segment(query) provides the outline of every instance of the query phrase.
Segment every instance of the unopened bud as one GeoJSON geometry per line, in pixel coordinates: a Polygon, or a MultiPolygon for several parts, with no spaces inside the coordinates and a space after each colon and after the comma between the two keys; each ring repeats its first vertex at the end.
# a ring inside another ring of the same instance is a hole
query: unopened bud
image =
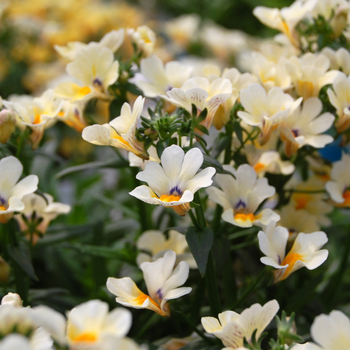
{"type": "Polygon", "coordinates": [[[9,304],[15,307],[22,307],[22,301],[19,295],[15,293],[8,293],[7,295],[2,298],[1,305],[8,304],[9,304]]]}
{"type": "Polygon", "coordinates": [[[10,110],[5,109],[0,112],[0,142],[4,144],[5,143],[6,143],[15,129],[16,124],[16,120],[14,112],[10,110]]]}

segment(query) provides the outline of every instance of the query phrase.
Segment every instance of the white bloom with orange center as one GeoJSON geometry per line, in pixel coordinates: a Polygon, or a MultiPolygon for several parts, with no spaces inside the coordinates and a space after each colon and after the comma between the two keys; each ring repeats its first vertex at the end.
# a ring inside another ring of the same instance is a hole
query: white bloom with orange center
{"type": "Polygon", "coordinates": [[[336,112],[339,118],[337,120],[335,124],[338,132],[342,132],[346,130],[350,125],[350,76],[348,77],[343,73],[339,72],[338,77],[334,81],[333,86],[334,92],[332,89],[328,89],[327,92],[329,99],[330,103],[336,108],[336,112]]]}
{"type": "Polygon", "coordinates": [[[297,0],[289,7],[282,8],[281,10],[277,8],[269,8],[261,6],[254,8],[253,13],[261,22],[267,26],[280,31],[285,34],[294,46],[298,47],[299,42],[298,39],[298,35],[295,29],[296,25],[305,17],[310,14],[313,9],[317,3],[317,0],[301,1],[297,0]]]}
{"type": "Polygon", "coordinates": [[[115,60],[112,50],[107,47],[101,47],[97,44],[92,44],[84,48],[83,48],[78,51],[74,60],[68,64],[66,69],[68,74],[72,77],[78,80],[78,84],[71,81],[60,83],[55,89],[56,95],[62,98],[70,100],[72,102],[81,100],[86,101],[92,98],[111,99],[107,91],[109,86],[116,82],[119,76],[119,62],[115,60]]]}
{"type": "Polygon", "coordinates": [[[329,60],[325,55],[319,54],[307,53],[300,57],[293,56],[286,61],[285,66],[287,71],[291,77],[294,86],[297,94],[305,99],[312,97],[317,97],[321,88],[328,84],[332,84],[336,78],[340,73],[339,71],[335,70],[328,71],[330,64],[329,60]]]}
{"type": "Polygon", "coordinates": [[[257,214],[255,213],[262,202],[275,194],[275,187],[269,186],[266,178],[258,178],[255,169],[247,164],[242,164],[236,171],[232,166],[224,165],[224,169],[235,175],[216,174],[216,181],[222,190],[213,186],[207,189],[207,193],[209,194],[209,198],[223,207],[224,211],[222,215],[223,220],[237,226],[244,227],[250,227],[254,225],[260,226],[267,225],[272,221],[278,221],[281,217],[269,208],[264,209],[257,214]]]}
{"type": "Polygon", "coordinates": [[[328,112],[320,114],[323,107],[321,100],[315,96],[304,101],[302,107],[299,106],[290,116],[281,123],[280,128],[281,138],[285,145],[285,153],[289,158],[296,153],[298,149],[306,145],[310,145],[316,148],[322,148],[333,141],[333,136],[322,134],[332,126],[335,118],[332,114],[328,112]]]}
{"type": "Polygon", "coordinates": [[[70,60],[71,61],[75,60],[76,56],[80,49],[85,48],[88,46],[95,45],[97,44],[100,48],[105,47],[109,48],[112,52],[116,52],[121,45],[123,44],[125,35],[125,30],[126,29],[122,28],[118,30],[114,30],[104,35],[102,39],[98,43],[94,42],[87,44],[80,42],[68,42],[66,46],[62,46],[56,45],[54,47],[57,52],[62,56],[70,60]]]}
{"type": "Polygon", "coordinates": [[[163,98],[177,106],[185,109],[191,113],[193,103],[197,108],[198,112],[200,112],[207,108],[208,112],[207,116],[202,124],[209,129],[212,123],[213,118],[219,106],[232,96],[233,89],[230,80],[226,79],[218,78],[211,82],[207,79],[202,77],[195,77],[189,79],[183,84],[181,88],[174,88],[167,92],[167,96],[162,95],[163,98]]]}
{"type": "Polygon", "coordinates": [[[342,207],[350,207],[350,155],[343,153],[341,160],[334,163],[331,173],[331,180],[326,183],[325,187],[331,198],[335,202],[337,206],[342,207]]]}
{"type": "Polygon", "coordinates": [[[22,198],[26,195],[32,193],[37,190],[37,187],[39,179],[36,175],[29,175],[18,182],[23,170],[23,167],[19,160],[13,156],[9,156],[0,160],[0,223],[6,223],[12,216],[15,211],[21,212],[25,207],[22,198]]]}
{"type": "Polygon", "coordinates": [[[63,105],[63,101],[57,97],[52,89],[48,89],[39,98],[32,98],[25,96],[22,98],[16,98],[9,102],[3,101],[6,107],[16,112],[18,116],[17,121],[23,127],[28,126],[32,131],[30,137],[33,149],[37,148],[44,134],[44,130],[52,126],[57,121],[57,117],[63,105]]]}
{"type": "Polygon", "coordinates": [[[246,111],[239,111],[237,115],[249,125],[260,127],[261,132],[261,136],[260,140],[262,144],[266,143],[269,139],[273,130],[285,119],[300,105],[302,99],[300,98],[295,102],[291,95],[284,93],[279,87],[274,87],[267,93],[261,85],[257,84],[252,84],[247,88],[242,90],[240,94],[241,103],[246,111]]]}
{"type": "Polygon", "coordinates": [[[141,26],[139,26],[136,30],[132,28],[128,28],[127,31],[127,35],[133,44],[137,47],[138,51],[142,53],[144,57],[148,57],[153,53],[156,41],[156,35],[150,28],[145,25],[141,26]]]}
{"type": "Polygon", "coordinates": [[[291,249],[286,256],[285,251],[289,236],[288,230],[284,227],[280,226],[276,227],[276,223],[271,223],[266,227],[266,232],[262,231],[258,232],[259,245],[260,249],[266,256],[260,259],[263,264],[277,268],[274,272],[274,279],[275,283],[285,279],[293,272],[305,266],[307,269],[312,270],[320,266],[328,257],[328,250],[320,250],[321,247],[328,242],[327,235],[321,231],[306,234],[304,233],[299,233],[291,249]]]}
{"type": "Polygon", "coordinates": [[[141,267],[149,295],[146,294],[139,290],[133,280],[128,277],[122,278],[108,278],[107,283],[107,289],[113,294],[117,296],[116,301],[122,305],[140,309],[150,309],[162,316],[170,316],[170,311],[167,301],[181,297],[191,292],[192,288],[188,287],[184,287],[178,288],[186,282],[189,272],[189,266],[187,262],[181,261],[174,270],[177,254],[173,251],[168,251],[160,258],[154,262],[144,262],[141,267]]]}
{"type": "Polygon", "coordinates": [[[132,322],[132,316],[129,310],[122,308],[117,308],[108,313],[108,304],[99,300],[90,300],[90,301],[80,304],[69,312],[67,318],[67,327],[66,336],[67,342],[71,349],[75,350],[84,349],[106,349],[113,345],[119,349],[117,345],[119,341],[123,339],[130,329],[132,322]]]}
{"type": "Polygon", "coordinates": [[[243,347],[243,343],[244,337],[250,344],[253,332],[257,330],[256,335],[256,339],[258,339],[264,330],[269,324],[276,314],[279,309],[279,303],[275,300],[271,300],[263,306],[259,304],[253,304],[250,308],[243,310],[241,314],[239,314],[233,311],[226,311],[218,315],[218,319],[211,317],[202,317],[201,322],[205,331],[210,334],[214,335],[221,340],[224,345],[230,349],[239,349],[243,347]]]}
{"type": "Polygon", "coordinates": [[[154,55],[150,56],[150,57],[142,59],[140,65],[141,73],[146,80],[136,80],[135,83],[143,92],[145,96],[152,98],[166,93],[169,89],[176,88],[180,88],[190,76],[193,68],[177,61],[168,62],[164,65],[160,58],[154,55]]]}
{"type": "Polygon", "coordinates": [[[215,173],[215,169],[210,167],[198,172],[203,163],[203,155],[199,148],[193,148],[185,154],[181,147],[173,145],[164,150],[161,156],[161,165],[156,162],[148,162],[145,167],[145,170],[137,174],[137,179],[148,183],[149,187],[144,185],[139,186],[129,194],[147,203],[172,207],[179,215],[185,215],[190,208],[189,203],[193,200],[195,192],[201,188],[210,186],[212,183],[212,178],[215,173]]]}
{"type": "Polygon", "coordinates": [[[121,110],[121,115],[113,120],[108,124],[100,125],[96,124],[85,128],[82,133],[82,138],[88,142],[97,145],[110,146],[125,149],[144,159],[148,159],[148,155],[144,149],[143,143],[137,140],[136,133],[137,124],[143,109],[144,99],[140,95],[135,102],[132,111],[129,103],[124,103],[121,110]]]}
{"type": "Polygon", "coordinates": [[[149,262],[154,261],[163,256],[167,251],[171,250],[176,253],[176,265],[181,261],[185,261],[189,264],[190,268],[197,268],[196,263],[192,255],[189,251],[189,248],[185,237],[186,236],[175,230],[169,230],[168,236],[167,240],[164,234],[160,231],[154,230],[149,230],[142,233],[138,239],[136,243],[137,248],[142,251],[146,251],[148,253],[139,253],[137,257],[137,263],[139,266],[144,262],[148,261],[149,262]]]}

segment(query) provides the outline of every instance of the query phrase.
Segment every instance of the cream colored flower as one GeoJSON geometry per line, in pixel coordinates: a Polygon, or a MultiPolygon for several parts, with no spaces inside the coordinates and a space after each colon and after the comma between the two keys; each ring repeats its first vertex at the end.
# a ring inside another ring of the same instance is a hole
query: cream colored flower
{"type": "Polygon", "coordinates": [[[82,133],[82,138],[88,142],[96,145],[109,146],[125,149],[144,159],[148,159],[148,155],[144,149],[143,143],[137,140],[136,135],[136,127],[143,109],[144,99],[140,95],[135,102],[132,111],[129,103],[124,103],[121,110],[121,115],[113,120],[108,124],[100,125],[96,124],[85,128],[82,133]]]}
{"type": "Polygon", "coordinates": [[[276,224],[272,222],[267,227],[265,231],[261,231],[258,233],[259,245],[260,249],[266,256],[260,259],[263,264],[277,268],[274,272],[274,281],[276,283],[287,278],[290,274],[304,266],[310,270],[312,270],[320,266],[328,257],[328,250],[320,250],[321,247],[328,242],[327,235],[321,231],[306,234],[304,233],[299,233],[290,251],[286,255],[285,251],[289,236],[288,230],[284,227],[280,226],[276,227],[276,224]]]}
{"type": "Polygon", "coordinates": [[[22,301],[20,297],[17,293],[13,293],[9,292],[8,294],[3,297],[1,301],[1,305],[3,305],[7,304],[11,305],[15,307],[22,307],[23,302],[22,301]]]}
{"type": "Polygon", "coordinates": [[[153,161],[159,163],[161,162],[160,158],[158,156],[156,148],[154,146],[150,146],[147,151],[149,156],[149,159],[147,160],[143,159],[140,157],[131,152],[128,153],[128,158],[130,167],[139,167],[143,169],[144,170],[146,165],[149,161],[153,161]]]}
{"type": "Polygon", "coordinates": [[[306,53],[300,58],[294,56],[288,59],[285,64],[286,69],[289,74],[290,75],[297,94],[305,99],[312,97],[317,97],[321,88],[328,84],[332,84],[340,72],[335,70],[328,71],[330,64],[329,59],[324,55],[320,54],[306,53]]]}
{"type": "Polygon", "coordinates": [[[334,81],[333,86],[334,92],[332,89],[328,89],[327,92],[329,99],[330,103],[336,108],[336,112],[338,116],[338,118],[335,124],[338,132],[342,132],[346,130],[350,125],[350,77],[348,77],[340,71],[338,77],[334,81]]]}
{"type": "Polygon", "coordinates": [[[342,207],[350,207],[350,155],[343,153],[341,160],[334,163],[331,173],[331,180],[326,183],[325,187],[331,198],[335,202],[337,206],[342,207]]]}
{"type": "Polygon", "coordinates": [[[146,80],[136,80],[135,84],[143,91],[144,95],[151,98],[163,95],[169,90],[173,88],[180,88],[190,76],[193,68],[177,61],[167,62],[164,67],[164,64],[157,56],[153,55],[149,57],[142,59],[140,65],[141,73],[146,80]]]}
{"type": "Polygon", "coordinates": [[[259,304],[253,304],[250,308],[243,310],[241,314],[239,314],[233,311],[226,311],[218,315],[219,320],[213,317],[202,317],[201,322],[205,331],[210,334],[212,334],[219,338],[225,346],[231,349],[237,349],[242,348],[244,337],[250,344],[253,332],[257,329],[256,336],[257,340],[274,317],[279,309],[279,303],[275,300],[267,302],[263,307],[259,304]]]}
{"type": "Polygon", "coordinates": [[[149,57],[153,53],[156,41],[156,34],[148,27],[144,25],[143,26],[139,26],[136,30],[132,28],[128,28],[127,30],[127,34],[132,43],[134,44],[139,52],[142,52],[143,57],[149,57]]]}
{"type": "Polygon", "coordinates": [[[87,125],[84,119],[84,115],[83,114],[85,106],[85,103],[80,102],[72,103],[71,102],[67,100],[63,102],[62,109],[58,114],[57,119],[63,122],[70,127],[72,127],[81,133],[86,126],[87,128],[87,125]]]}
{"type": "Polygon", "coordinates": [[[269,139],[273,130],[299,106],[301,102],[300,98],[296,101],[288,94],[286,94],[278,87],[271,88],[267,94],[265,90],[260,84],[252,84],[247,88],[242,90],[240,94],[241,103],[245,109],[245,111],[239,111],[237,115],[249,125],[260,127],[261,133],[260,140],[262,144],[266,143],[269,139]]]}
{"type": "Polygon", "coordinates": [[[297,0],[289,7],[285,7],[280,10],[276,8],[269,8],[261,6],[256,7],[253,11],[253,13],[261,22],[267,26],[280,31],[287,36],[294,46],[298,47],[299,41],[298,35],[295,29],[296,25],[311,12],[317,3],[317,0],[313,0],[305,1],[297,0]]]}
{"type": "Polygon", "coordinates": [[[207,129],[211,126],[215,113],[220,105],[230,98],[232,93],[232,83],[227,79],[218,78],[211,82],[208,79],[200,77],[195,77],[187,80],[181,88],[174,88],[167,92],[167,96],[163,95],[162,97],[176,106],[184,108],[191,113],[193,103],[197,108],[198,112],[200,112],[207,108],[208,112],[207,116],[203,122],[203,124],[207,129]]]}
{"type": "Polygon", "coordinates": [[[290,116],[281,123],[280,128],[281,139],[283,140],[285,147],[285,154],[289,157],[297,153],[298,149],[306,145],[310,145],[316,148],[322,148],[333,141],[333,137],[325,134],[321,134],[328,130],[333,124],[335,118],[330,112],[323,113],[319,115],[322,111],[323,106],[321,100],[315,96],[304,101],[302,107],[299,106],[290,116]]]}
{"type": "Polygon", "coordinates": [[[102,39],[98,43],[94,42],[87,44],[80,42],[74,41],[76,42],[68,42],[66,46],[62,46],[56,45],[54,47],[57,52],[62,56],[70,60],[71,61],[75,60],[76,56],[80,49],[85,48],[88,46],[95,45],[97,44],[100,48],[105,47],[109,48],[113,53],[117,51],[119,47],[124,43],[125,32],[124,28],[118,30],[114,30],[104,35],[102,39]]]}
{"type": "Polygon", "coordinates": [[[148,162],[145,167],[145,170],[137,174],[137,179],[147,182],[149,187],[142,185],[133,190],[129,194],[147,203],[172,207],[179,215],[185,215],[190,208],[189,203],[193,200],[195,192],[201,188],[210,186],[213,183],[211,179],[215,173],[214,167],[209,167],[199,172],[198,171],[203,162],[203,153],[197,148],[193,148],[185,154],[181,147],[173,145],[164,150],[161,157],[161,166],[156,162],[148,162]]]}
{"type": "Polygon", "coordinates": [[[185,236],[179,232],[175,230],[170,230],[168,233],[168,238],[166,239],[164,235],[161,231],[154,230],[150,230],[144,232],[138,239],[136,243],[137,248],[142,251],[146,251],[148,253],[139,253],[137,257],[137,263],[139,266],[144,262],[148,261],[149,262],[154,261],[161,257],[163,257],[166,252],[170,250],[174,251],[176,254],[176,265],[181,261],[185,261],[189,264],[190,268],[197,268],[196,263],[191,253],[188,251],[189,249],[185,236]]]}
{"type": "Polygon", "coordinates": [[[14,112],[10,110],[4,109],[0,112],[0,142],[4,144],[5,143],[6,143],[15,129],[16,125],[16,118],[14,112]]]}
{"type": "Polygon", "coordinates": [[[207,193],[209,194],[209,198],[223,207],[224,211],[222,215],[223,220],[237,226],[244,227],[250,227],[254,225],[260,226],[267,225],[272,221],[277,221],[281,218],[269,208],[263,210],[256,214],[257,209],[262,202],[275,194],[275,187],[269,186],[266,178],[257,178],[257,173],[249,164],[242,164],[236,171],[232,166],[224,165],[224,169],[235,176],[220,174],[216,174],[216,181],[222,190],[213,186],[207,189],[207,193]]]}
{"type": "Polygon", "coordinates": [[[72,102],[77,101],[86,101],[92,98],[110,99],[108,92],[108,87],[114,83],[115,83],[119,76],[119,62],[115,60],[112,50],[107,47],[101,47],[97,44],[91,44],[86,47],[79,49],[74,60],[68,64],[66,69],[68,74],[72,77],[78,80],[79,84],[70,81],[60,83],[55,89],[56,95],[64,99],[68,99],[72,102]]]}
{"type": "Polygon", "coordinates": [[[107,289],[113,294],[117,296],[116,301],[122,305],[140,309],[146,308],[152,310],[162,316],[170,316],[170,310],[167,301],[178,298],[191,292],[192,288],[186,287],[177,288],[186,282],[189,272],[189,265],[184,261],[180,262],[175,269],[176,253],[172,251],[169,251],[164,254],[164,257],[160,258],[154,262],[144,262],[141,266],[149,295],[144,294],[129,277],[121,278],[108,278],[107,283],[107,289]]]}
{"type": "Polygon", "coordinates": [[[332,69],[339,70],[345,74],[348,75],[350,74],[350,55],[349,51],[344,48],[340,48],[336,51],[328,47],[326,47],[322,49],[320,53],[326,56],[327,56],[330,61],[330,68],[332,69]]]}
{"type": "Polygon", "coordinates": [[[37,190],[37,187],[39,179],[36,175],[29,175],[18,182],[23,170],[23,167],[19,160],[13,156],[9,156],[0,160],[0,223],[6,223],[12,216],[15,211],[21,212],[25,207],[22,198],[26,195],[32,193],[37,190]]]}

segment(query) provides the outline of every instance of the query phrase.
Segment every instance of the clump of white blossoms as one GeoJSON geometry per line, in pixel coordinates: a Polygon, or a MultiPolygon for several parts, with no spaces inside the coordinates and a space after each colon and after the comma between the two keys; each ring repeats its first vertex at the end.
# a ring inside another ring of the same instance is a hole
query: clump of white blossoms
{"type": "Polygon", "coordinates": [[[334,163],[331,173],[331,180],[326,183],[325,187],[331,198],[335,202],[337,206],[342,207],[350,207],[350,157],[347,153],[343,153],[341,160],[334,163]]]}
{"type": "Polygon", "coordinates": [[[275,283],[282,280],[286,279],[290,274],[304,266],[310,270],[314,269],[321,265],[328,257],[328,250],[320,250],[321,247],[328,242],[327,235],[322,231],[305,234],[306,233],[299,233],[295,240],[293,245],[287,255],[286,252],[286,248],[289,236],[289,233],[287,229],[281,226],[276,227],[276,223],[272,223],[267,226],[266,230],[258,233],[259,245],[260,249],[266,256],[260,259],[263,264],[277,268],[274,272],[274,279],[275,283]]]}
{"type": "Polygon", "coordinates": [[[149,186],[141,185],[135,189],[129,194],[149,204],[162,205],[166,207],[172,207],[179,215],[185,215],[190,208],[189,204],[194,198],[194,193],[201,188],[210,186],[212,183],[212,178],[215,173],[215,168],[209,166],[203,170],[198,172],[203,163],[203,155],[199,148],[193,148],[185,154],[181,147],[173,145],[164,150],[161,156],[161,165],[156,162],[148,162],[145,167],[144,171],[137,173],[136,179],[147,182],[149,186]]]}
{"type": "Polygon", "coordinates": [[[218,315],[219,320],[213,317],[202,317],[201,322],[206,332],[214,335],[221,340],[226,347],[233,349],[237,349],[243,346],[244,337],[250,344],[254,330],[257,330],[256,335],[257,340],[276,314],[279,309],[279,303],[275,300],[267,302],[263,307],[259,304],[253,304],[250,308],[246,309],[240,314],[233,311],[226,311],[218,315]]]}
{"type": "Polygon", "coordinates": [[[36,175],[29,175],[18,182],[19,179],[23,171],[23,167],[19,160],[13,156],[9,156],[0,160],[0,223],[6,223],[12,216],[14,212],[21,212],[25,207],[22,198],[26,195],[32,193],[37,190],[37,187],[39,179],[36,175]]]}
{"type": "Polygon", "coordinates": [[[173,251],[167,251],[165,255],[154,262],[144,262],[141,267],[149,295],[142,292],[136,285],[132,279],[128,277],[120,278],[108,278],[107,283],[107,289],[113,294],[117,296],[116,301],[122,305],[140,309],[150,309],[162,316],[170,316],[170,310],[167,301],[181,297],[191,292],[192,288],[188,287],[184,287],[178,288],[186,282],[189,272],[189,266],[187,262],[181,261],[174,270],[177,254],[173,251]]]}
{"type": "Polygon", "coordinates": [[[274,211],[268,208],[264,209],[257,214],[255,214],[260,204],[266,199],[275,195],[275,188],[269,185],[266,178],[258,178],[255,169],[247,164],[243,164],[236,169],[228,165],[224,165],[224,169],[234,175],[216,174],[216,181],[221,188],[221,190],[213,186],[207,189],[210,199],[223,207],[224,211],[222,215],[223,220],[237,226],[244,227],[250,227],[254,225],[260,226],[267,225],[272,221],[277,221],[281,218],[274,211]]]}

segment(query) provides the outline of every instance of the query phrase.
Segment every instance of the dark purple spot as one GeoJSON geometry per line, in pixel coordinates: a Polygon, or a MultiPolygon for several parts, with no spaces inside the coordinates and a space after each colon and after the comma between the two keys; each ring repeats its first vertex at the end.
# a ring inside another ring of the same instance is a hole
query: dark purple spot
{"type": "Polygon", "coordinates": [[[241,209],[245,209],[247,205],[246,204],[243,200],[240,199],[236,205],[235,204],[235,209],[237,210],[241,209]]]}
{"type": "Polygon", "coordinates": [[[279,255],[278,256],[278,262],[279,266],[281,263],[281,259],[279,255]]]}
{"type": "Polygon", "coordinates": [[[101,87],[102,87],[102,83],[100,79],[99,78],[95,78],[93,81],[93,85],[97,85],[101,87]]]}
{"type": "Polygon", "coordinates": [[[4,206],[4,205],[6,202],[6,200],[0,196],[0,205],[3,206],[4,206]]]}
{"type": "Polygon", "coordinates": [[[299,130],[295,129],[293,129],[292,132],[294,136],[294,137],[298,137],[299,135],[299,130]]]}
{"type": "Polygon", "coordinates": [[[182,193],[181,189],[177,186],[173,187],[170,191],[170,195],[177,195],[182,196],[183,193],[182,193]]]}
{"type": "Polygon", "coordinates": [[[158,289],[156,292],[156,293],[158,300],[162,300],[163,298],[162,292],[161,289],[158,289]]]}

